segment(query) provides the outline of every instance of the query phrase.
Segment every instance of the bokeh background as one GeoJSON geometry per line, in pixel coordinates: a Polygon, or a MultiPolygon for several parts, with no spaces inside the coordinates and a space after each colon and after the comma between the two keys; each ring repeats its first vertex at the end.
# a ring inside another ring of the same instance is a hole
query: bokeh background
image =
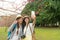
{"type": "Polygon", "coordinates": [[[37,17],[36,18],[36,23],[35,32],[36,36],[35,34],[36,38],[36,40],[60,40],[60,0],[0,0],[0,40],[7,40],[7,30],[12,23],[13,23],[15,19],[18,14],[21,15],[19,14],[24,15],[29,15],[30,16],[31,15],[31,11],[35,11],[37,17]]]}

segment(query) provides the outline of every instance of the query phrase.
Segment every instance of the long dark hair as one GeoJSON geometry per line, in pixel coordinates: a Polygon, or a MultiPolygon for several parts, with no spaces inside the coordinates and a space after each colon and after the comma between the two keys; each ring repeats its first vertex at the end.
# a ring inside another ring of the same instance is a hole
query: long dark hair
{"type": "MultiPolygon", "coordinates": [[[[17,29],[18,29],[19,29],[20,25],[19,27],[19,22],[17,22],[17,29]]],[[[16,20],[18,20],[23,17],[17,17],[16,20]]],[[[18,30],[17,31],[17,35],[18,34],[18,30]]]]}
{"type": "Polygon", "coordinates": [[[28,18],[29,20],[29,17],[25,17],[23,20],[22,25],[22,30],[23,32],[26,25],[25,19],[28,18]]]}
{"type": "MultiPolygon", "coordinates": [[[[23,17],[17,17],[16,20],[18,20],[23,17]]],[[[19,28],[19,22],[17,22],[17,28],[19,28]]]]}

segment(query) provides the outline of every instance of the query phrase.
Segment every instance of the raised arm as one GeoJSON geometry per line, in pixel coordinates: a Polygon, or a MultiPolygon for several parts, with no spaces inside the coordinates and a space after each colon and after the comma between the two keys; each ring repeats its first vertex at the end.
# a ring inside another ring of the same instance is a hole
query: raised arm
{"type": "Polygon", "coordinates": [[[32,24],[33,22],[33,26],[35,26],[36,20],[36,16],[31,16],[32,21],[33,20],[32,24]]]}
{"type": "Polygon", "coordinates": [[[10,27],[9,26],[8,31],[10,31],[14,28],[12,27],[15,27],[17,22],[15,20],[10,27]]]}

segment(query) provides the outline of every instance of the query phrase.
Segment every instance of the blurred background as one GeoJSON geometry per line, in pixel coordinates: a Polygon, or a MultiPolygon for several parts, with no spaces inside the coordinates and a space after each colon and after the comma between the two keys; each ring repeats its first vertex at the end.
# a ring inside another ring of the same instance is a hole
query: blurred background
{"type": "Polygon", "coordinates": [[[0,0],[0,40],[6,40],[7,36],[7,31],[8,27],[12,24],[18,14],[25,15],[26,14],[30,16],[31,15],[31,11],[35,11],[36,17],[37,15],[36,22],[35,32],[36,34],[36,40],[60,40],[60,0],[0,0]]]}

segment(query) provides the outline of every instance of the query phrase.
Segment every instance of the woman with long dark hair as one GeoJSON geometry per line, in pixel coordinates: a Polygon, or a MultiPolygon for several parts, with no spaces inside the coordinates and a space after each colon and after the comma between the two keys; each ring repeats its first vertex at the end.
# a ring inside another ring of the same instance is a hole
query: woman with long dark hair
{"type": "Polygon", "coordinates": [[[22,26],[24,31],[25,37],[23,40],[32,40],[32,36],[34,29],[36,18],[36,16],[34,16],[32,17],[33,21],[33,23],[30,23],[30,17],[29,16],[25,16],[22,24],[25,26],[22,26]]]}
{"type": "Polygon", "coordinates": [[[15,22],[13,24],[8,30],[8,40],[21,40],[22,31],[22,27],[23,17],[18,15],[15,22]]]}

